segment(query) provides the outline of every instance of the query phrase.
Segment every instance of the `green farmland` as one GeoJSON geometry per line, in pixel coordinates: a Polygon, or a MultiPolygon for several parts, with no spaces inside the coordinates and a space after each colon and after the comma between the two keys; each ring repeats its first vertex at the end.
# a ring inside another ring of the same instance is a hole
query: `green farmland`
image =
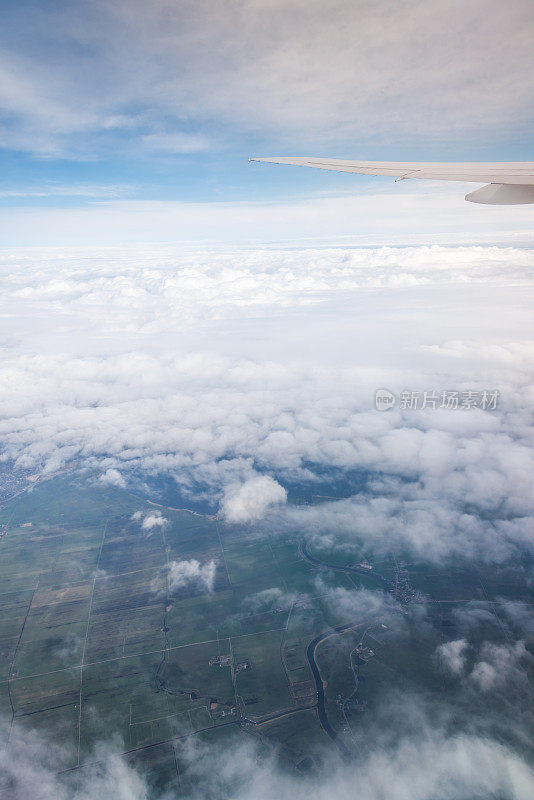
{"type": "Polygon", "coordinates": [[[102,741],[118,741],[125,759],[144,767],[155,786],[180,776],[179,743],[192,737],[205,742],[253,739],[260,747],[275,748],[290,769],[306,769],[332,743],[318,715],[318,697],[307,649],[313,638],[323,636],[314,653],[325,691],[325,708],[330,725],[346,748],[360,744],[374,705],[386,690],[417,685],[430,695],[449,690],[432,662],[437,645],[459,635],[455,609],[469,607],[488,614],[484,635],[496,641],[503,635],[499,604],[511,585],[521,601],[530,598],[528,586],[518,581],[513,567],[498,574],[485,568],[439,570],[421,564],[409,565],[402,574],[402,597],[391,576],[400,573],[394,555],[370,567],[350,568],[355,557],[302,548],[300,532],[276,536],[262,530],[226,526],[214,518],[157,507],[121,489],[110,488],[95,479],[70,476],[46,481],[0,506],[0,709],[6,739],[21,731],[34,729],[60,745],[57,769],[80,769],[97,758],[102,741]],[[212,585],[193,580],[174,587],[169,583],[170,565],[195,560],[200,565],[215,564],[212,585]],[[144,527],[141,521],[154,514],[167,521],[144,527]],[[331,568],[318,566],[312,559],[331,564],[331,568]],[[413,590],[415,603],[403,596],[413,590]]]}

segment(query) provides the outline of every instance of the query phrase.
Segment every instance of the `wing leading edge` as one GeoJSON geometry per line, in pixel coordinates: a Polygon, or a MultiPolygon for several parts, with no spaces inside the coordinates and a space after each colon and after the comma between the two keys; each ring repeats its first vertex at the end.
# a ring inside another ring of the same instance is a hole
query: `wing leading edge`
{"type": "Polygon", "coordinates": [[[450,180],[455,181],[487,183],[488,185],[466,195],[466,201],[488,204],[513,204],[534,203],[534,162],[465,163],[402,162],[354,161],[305,157],[297,158],[277,157],[253,158],[249,161],[262,161],[280,164],[295,165],[358,174],[383,175],[392,177],[398,180],[412,179],[450,180]]]}

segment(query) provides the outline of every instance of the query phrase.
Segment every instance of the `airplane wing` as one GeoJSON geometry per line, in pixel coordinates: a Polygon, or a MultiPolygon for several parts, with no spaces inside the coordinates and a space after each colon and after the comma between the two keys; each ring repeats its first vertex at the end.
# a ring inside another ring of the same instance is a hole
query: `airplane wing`
{"type": "Polygon", "coordinates": [[[355,161],[306,157],[295,158],[281,157],[251,158],[250,161],[261,161],[302,166],[350,173],[391,176],[399,180],[411,178],[486,183],[487,185],[467,195],[465,199],[472,202],[488,204],[513,204],[534,203],[534,162],[456,163],[355,161]]]}

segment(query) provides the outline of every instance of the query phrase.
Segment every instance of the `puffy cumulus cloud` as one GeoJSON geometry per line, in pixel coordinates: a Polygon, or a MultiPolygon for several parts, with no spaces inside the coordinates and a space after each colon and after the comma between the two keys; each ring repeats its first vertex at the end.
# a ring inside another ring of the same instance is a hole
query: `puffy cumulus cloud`
{"type": "Polygon", "coordinates": [[[118,470],[113,468],[109,468],[101,475],[99,479],[101,482],[116,486],[120,488],[126,488],[126,482],[123,476],[118,470]]]}
{"type": "Polygon", "coordinates": [[[6,252],[0,261],[1,308],[10,324],[4,335],[5,356],[0,369],[0,436],[3,460],[12,459],[18,468],[52,471],[79,462],[113,478],[116,470],[127,482],[140,473],[171,475],[188,493],[201,492],[233,519],[254,519],[270,508],[270,520],[282,527],[302,527],[315,535],[399,547],[438,561],[454,555],[502,561],[531,543],[530,528],[534,510],[531,402],[533,398],[532,250],[493,247],[246,250],[201,252],[164,248],[152,251],[6,252]],[[395,390],[500,390],[496,411],[408,410],[397,406],[388,413],[375,412],[373,398],[377,385],[395,390]],[[284,486],[308,480],[317,486],[333,467],[338,475],[354,469],[367,478],[366,493],[304,509],[283,503],[284,486]]]}
{"type": "Polygon", "coordinates": [[[466,652],[470,646],[465,639],[460,639],[447,642],[437,647],[436,653],[440,666],[444,671],[449,673],[454,676],[462,675],[466,661],[466,652]]]}
{"type": "Polygon", "coordinates": [[[228,523],[247,523],[257,521],[263,517],[269,508],[285,503],[287,498],[287,491],[279,483],[269,476],[254,476],[238,486],[232,486],[225,491],[220,507],[220,513],[228,523]]]}
{"type": "Polygon", "coordinates": [[[222,138],[267,134],[279,144],[304,147],[327,142],[336,148],[354,142],[413,140],[414,134],[466,137],[483,129],[487,138],[510,125],[522,132],[531,120],[532,22],[528,0],[514,0],[505,6],[473,0],[467,5],[459,0],[408,0],[403,3],[335,0],[327,7],[319,0],[241,0],[222,6],[213,0],[187,0],[176,5],[163,0],[87,4],[77,0],[68,5],[51,3],[45,16],[35,13],[32,28],[22,24],[24,10],[15,5],[6,9],[6,33],[0,37],[4,51],[0,69],[0,102],[7,111],[1,143],[43,154],[84,152],[85,134],[91,133],[93,151],[117,142],[113,132],[118,130],[124,147],[131,143],[171,148],[177,152],[191,152],[204,146],[203,130],[208,120],[222,138]]]}
{"type": "Polygon", "coordinates": [[[517,641],[512,644],[497,644],[490,642],[484,642],[479,655],[479,660],[475,663],[468,679],[483,692],[486,692],[504,687],[510,681],[527,683],[527,676],[525,670],[525,666],[534,662],[532,655],[527,650],[523,641],[517,641]]]}
{"type": "Polygon", "coordinates": [[[493,609],[486,604],[481,607],[471,604],[464,610],[456,610],[452,617],[466,632],[466,637],[446,642],[436,648],[435,656],[440,669],[452,677],[460,679],[466,687],[482,693],[495,692],[506,689],[509,702],[515,694],[524,698],[530,695],[531,689],[528,674],[534,661],[531,651],[523,639],[515,639],[507,621],[520,629],[531,626],[532,618],[531,612],[525,619],[523,604],[505,603],[502,609],[505,618],[497,617],[493,609]],[[492,628],[497,636],[505,636],[506,641],[480,641],[481,631],[489,632],[492,628]]]}
{"type": "Polygon", "coordinates": [[[209,592],[213,591],[216,572],[216,562],[212,561],[201,564],[197,559],[189,559],[191,560],[171,561],[165,569],[167,580],[168,592],[171,594],[188,585],[194,584],[209,592]]]}
{"type": "Polygon", "coordinates": [[[143,530],[147,530],[149,531],[155,528],[162,528],[167,527],[169,523],[167,519],[162,516],[159,512],[154,513],[146,515],[143,520],[142,525],[143,530]]]}
{"type": "Polygon", "coordinates": [[[136,511],[131,517],[132,521],[141,523],[141,526],[144,531],[151,531],[158,528],[166,528],[169,524],[169,520],[162,516],[160,511],[148,512],[136,511]]]}

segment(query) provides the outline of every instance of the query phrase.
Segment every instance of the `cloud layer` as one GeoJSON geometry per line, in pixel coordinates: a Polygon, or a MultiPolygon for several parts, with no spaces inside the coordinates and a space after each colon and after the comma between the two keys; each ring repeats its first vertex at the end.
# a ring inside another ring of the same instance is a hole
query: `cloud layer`
{"type": "MultiPolygon", "coordinates": [[[[147,243],[159,244],[165,242],[200,243],[201,247],[226,243],[248,246],[253,241],[261,247],[266,242],[329,245],[425,244],[429,242],[440,244],[514,242],[522,244],[531,240],[532,218],[530,206],[482,206],[465,202],[463,196],[473,188],[473,184],[418,181],[385,185],[372,178],[373,186],[368,186],[354,176],[333,194],[328,193],[324,178],[319,191],[305,197],[304,178],[299,170],[298,179],[284,189],[277,202],[270,199],[254,202],[223,199],[209,202],[146,199],[96,200],[89,204],[65,206],[51,204],[40,207],[9,204],[0,207],[0,247],[37,246],[71,247],[100,245],[122,246],[126,243],[146,248],[147,243]],[[295,198],[295,187],[301,187],[295,198]]],[[[264,170],[284,168],[251,163],[247,179],[254,183],[255,191],[272,179],[264,170]]]]}
{"type": "Polygon", "coordinates": [[[488,736],[472,733],[448,734],[444,720],[437,719],[421,701],[413,697],[402,700],[395,698],[391,705],[397,717],[388,721],[395,727],[394,736],[377,738],[371,733],[365,756],[344,763],[333,752],[325,752],[324,769],[312,777],[299,776],[285,770],[273,755],[260,754],[252,744],[235,743],[227,747],[188,741],[176,743],[182,781],[193,788],[185,792],[177,786],[171,787],[162,795],[150,790],[142,774],[118,756],[118,741],[101,747],[95,755],[96,764],[80,774],[55,775],[54,764],[59,754],[37,734],[17,735],[7,753],[0,753],[0,788],[5,788],[14,800],[24,800],[29,796],[39,800],[56,800],[71,797],[92,799],[113,795],[119,798],[166,800],[179,796],[194,800],[204,797],[267,800],[275,796],[285,800],[313,797],[323,800],[333,797],[348,800],[356,795],[364,800],[378,800],[386,795],[393,800],[462,800],[498,796],[506,800],[530,800],[534,786],[534,773],[521,757],[488,736]],[[400,714],[404,715],[405,729],[399,731],[400,714]]]}
{"type": "Polygon", "coordinates": [[[0,141],[6,146],[47,154],[86,152],[86,133],[92,137],[92,150],[109,147],[118,140],[140,142],[145,148],[185,153],[212,146],[201,128],[207,123],[219,143],[232,134],[257,135],[264,131],[282,141],[290,139],[299,146],[328,140],[331,147],[342,143],[418,136],[468,136],[483,129],[487,138],[511,126],[519,132],[531,123],[532,17],[528,0],[514,0],[506,5],[473,0],[467,5],[456,0],[404,3],[336,0],[327,7],[319,0],[259,0],[222,6],[210,0],[173,4],[163,0],[139,2],[49,4],[45,11],[30,1],[8,9],[0,70],[0,103],[5,112],[0,141]],[[32,13],[33,26],[20,25],[21,16],[32,13]]]}
{"type": "Polygon", "coordinates": [[[501,561],[529,545],[534,502],[532,475],[532,251],[512,248],[414,248],[277,250],[190,253],[170,248],[149,252],[4,253],[1,271],[5,355],[0,376],[2,457],[15,460],[18,468],[51,473],[64,465],[81,464],[97,469],[104,480],[120,486],[141,473],[171,475],[185,493],[202,492],[231,522],[257,520],[268,512],[280,527],[301,527],[316,536],[357,537],[374,545],[387,542],[439,561],[453,555],[501,561]],[[384,414],[374,410],[374,391],[382,385],[395,392],[499,389],[500,399],[496,410],[394,409],[384,414]],[[284,507],[285,489],[290,483],[316,482],[331,469],[367,475],[367,492],[306,508],[284,507]]]}

